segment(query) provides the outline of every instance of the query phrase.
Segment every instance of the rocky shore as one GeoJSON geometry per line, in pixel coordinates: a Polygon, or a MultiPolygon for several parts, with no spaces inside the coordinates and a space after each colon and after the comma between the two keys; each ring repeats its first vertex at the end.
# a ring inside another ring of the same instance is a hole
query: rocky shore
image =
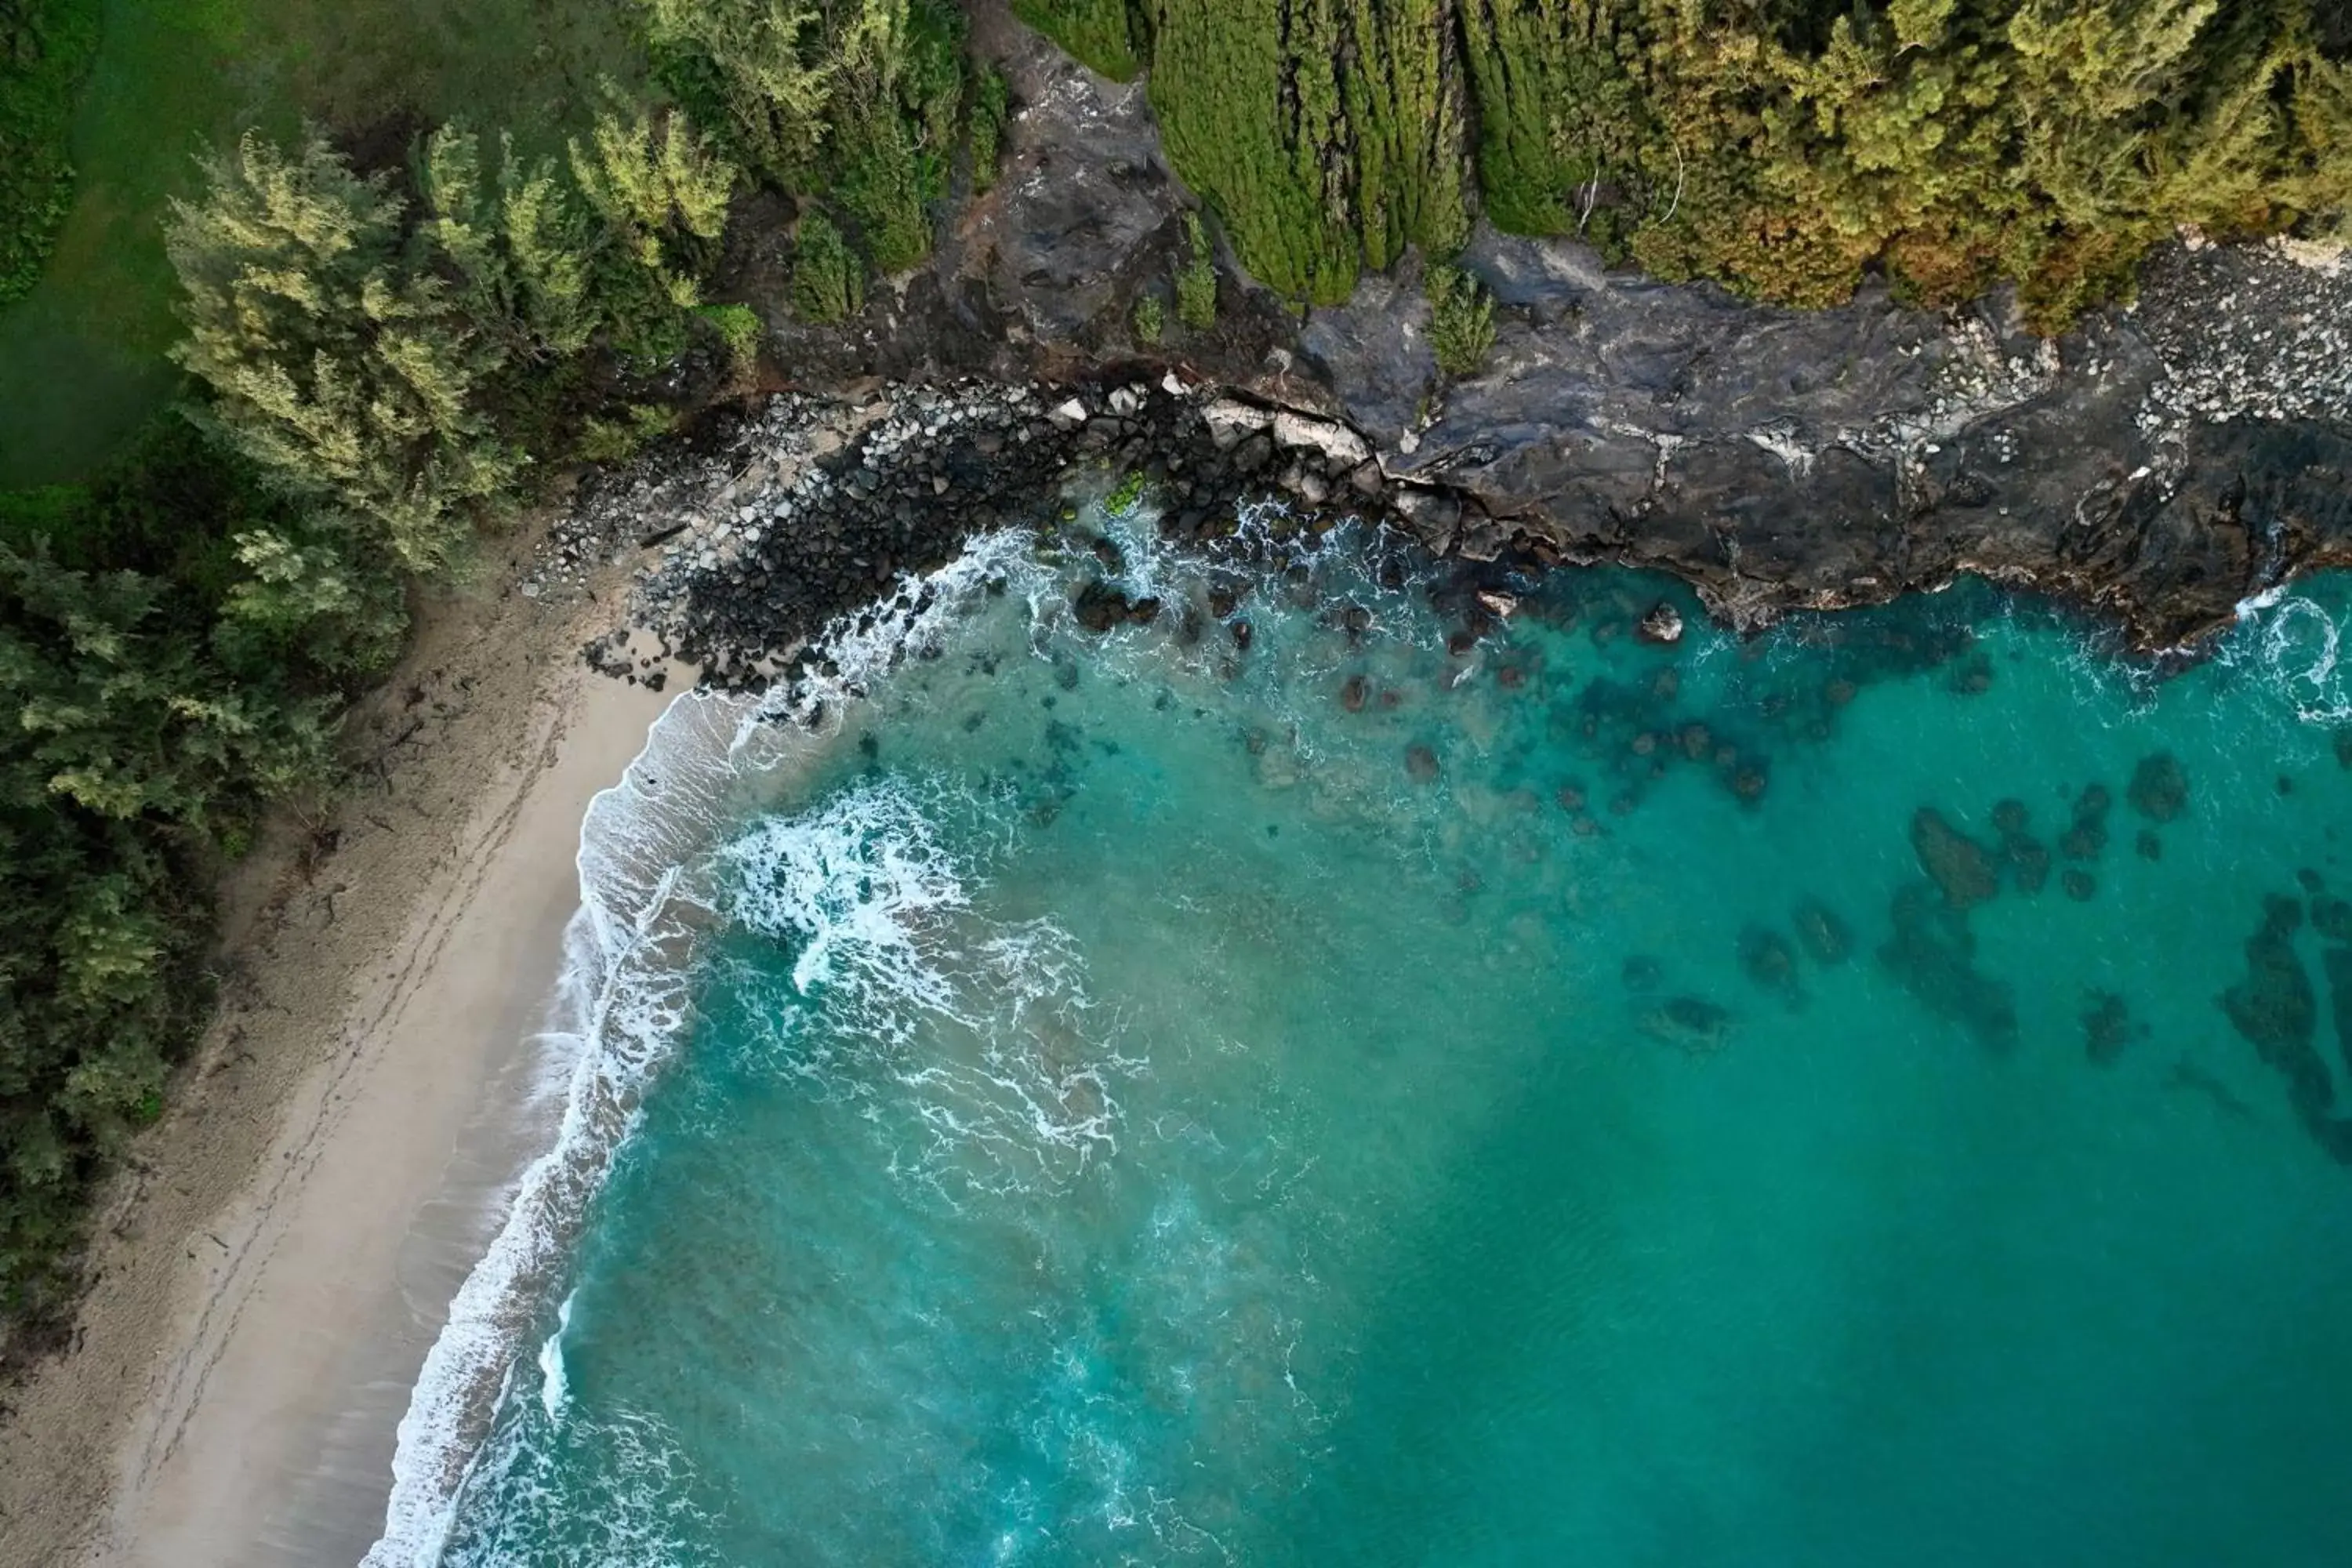
{"type": "Polygon", "coordinates": [[[1416,278],[1370,278],[1347,306],[1295,316],[1224,261],[1219,323],[1156,346],[1135,341],[1133,307],[1180,263],[1190,197],[1166,166],[1142,87],[1109,84],[983,7],[978,40],[1003,61],[1017,103],[1001,180],[961,209],[931,264],[882,289],[856,321],[816,329],[789,320],[780,240],[750,223],[730,262],[737,284],[776,324],[767,347],[789,390],[764,406],[715,420],[695,442],[598,486],[561,536],[554,566],[659,548],[642,574],[646,618],[719,680],[758,680],[829,616],[861,605],[901,569],[939,563],[970,530],[1053,514],[1062,478],[1089,462],[1161,483],[1171,529],[1195,537],[1251,494],[1287,499],[1304,514],[1374,514],[1410,531],[1434,556],[1501,568],[1613,562],[1676,574],[1727,624],[1756,628],[1790,611],[1874,604],[1974,574],[2061,598],[2111,621],[2139,651],[2189,650],[2249,597],[2304,572],[2352,563],[2352,278],[2338,258],[2289,245],[2221,247],[2187,237],[2153,266],[2136,304],[2095,314],[2061,341],[2033,337],[1999,297],[1960,311],[1921,311],[1877,293],[1830,310],[1800,313],[1606,270],[1586,247],[1481,233],[1464,259],[1497,300],[1497,342],[1479,374],[1450,383],[1436,369],[1416,278]]]}

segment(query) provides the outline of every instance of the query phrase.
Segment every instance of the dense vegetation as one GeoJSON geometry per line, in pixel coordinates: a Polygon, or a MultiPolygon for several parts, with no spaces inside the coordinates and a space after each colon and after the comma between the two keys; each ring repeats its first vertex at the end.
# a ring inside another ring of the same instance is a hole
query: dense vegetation
{"type": "Polygon", "coordinates": [[[1022,14],[1113,75],[1146,65],[1172,162],[1217,210],[1244,265],[1279,291],[1320,302],[1345,298],[1362,268],[1385,268],[1408,244],[1442,256],[1462,240],[1474,199],[1500,228],[1526,234],[1578,234],[1664,277],[1717,279],[1766,299],[1811,305],[1842,300],[1874,268],[1922,299],[1947,301],[2013,279],[2037,320],[2051,327],[2124,289],[2146,251],[2182,223],[2221,236],[2337,228],[2352,201],[2352,80],[2316,0],[1023,0],[1022,14]]]}
{"type": "Polygon", "coordinates": [[[73,182],[66,139],[79,89],[94,55],[99,37],[99,0],[0,0],[0,305],[27,293],[37,280],[68,207],[73,182]]]}
{"type": "Polygon", "coordinates": [[[794,309],[823,318],[857,310],[867,267],[902,268],[929,252],[934,215],[968,129],[992,175],[1005,106],[1002,82],[966,68],[959,13],[929,0],[645,0],[665,101],[605,84],[602,105],[557,157],[452,122],[425,131],[387,168],[365,169],[315,128],[286,143],[252,132],[205,160],[202,194],[172,202],[166,237],[184,332],[174,354],[200,395],[91,486],[0,492],[0,898],[16,916],[0,936],[0,1314],[21,1318],[63,1301],[88,1185],[128,1132],[160,1113],[169,1068],[202,1019],[211,874],[243,848],[267,805],[331,784],[336,716],[349,694],[398,657],[409,581],[461,563],[477,531],[528,494],[534,468],[576,457],[615,458],[674,421],[666,395],[684,355],[704,353],[740,384],[757,357],[763,326],[748,307],[708,300],[735,195],[756,179],[797,199],[794,309]]]}

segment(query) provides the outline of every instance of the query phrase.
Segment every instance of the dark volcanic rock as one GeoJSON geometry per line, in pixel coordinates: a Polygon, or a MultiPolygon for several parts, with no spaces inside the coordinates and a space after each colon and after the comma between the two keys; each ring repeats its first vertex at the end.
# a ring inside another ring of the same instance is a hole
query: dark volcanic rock
{"type": "Polygon", "coordinates": [[[2168,752],[2146,758],[2138,764],[2127,790],[2127,798],[2135,810],[2154,822],[2168,823],[2178,817],[2186,808],[2189,797],[2189,782],[2182,765],[2168,752]]]}
{"type": "Polygon", "coordinates": [[[1912,818],[1911,841],[1922,869],[1936,883],[1951,907],[1963,910],[1995,897],[2000,884],[1990,858],[1980,845],[1954,827],[1933,807],[1922,807],[1912,818]]]}
{"type": "MultiPolygon", "coordinates": [[[[1187,375],[1351,424],[1375,448],[1303,465],[1300,489],[1390,503],[1440,553],[1654,566],[1693,583],[1710,611],[1743,628],[1791,610],[1885,601],[1972,571],[2053,593],[2116,618],[2139,647],[2173,648],[2231,622],[2236,603],[2288,574],[2352,559],[2352,437],[2343,426],[2345,355],[2331,335],[2352,310],[2352,281],[2255,246],[2168,247],[2145,272],[2134,309],[2095,312],[2059,342],[2035,337],[2007,294],[1953,310],[1911,309],[1875,285],[1830,310],[1787,310],[1611,269],[1580,242],[1507,237],[1481,228],[1461,258],[1501,302],[1489,370],[1440,385],[1414,266],[1363,279],[1350,301],[1295,319],[1221,250],[1220,320],[1180,342],[1187,375]]],[[[1016,103],[998,182],[944,226],[935,256],[844,325],[815,328],[791,320],[785,214],[736,225],[727,254],[733,294],[768,307],[773,360],[807,385],[845,385],[865,375],[1076,382],[1139,354],[1156,374],[1174,353],[1132,341],[1136,301],[1164,289],[1187,245],[1183,216],[1195,203],[1168,166],[1144,86],[1094,77],[990,5],[974,9],[974,46],[1004,68],[1016,103]]],[[[1239,441],[1226,472],[1286,472],[1263,431],[1239,441]]],[[[1217,511],[1194,497],[1184,510],[1196,523],[1217,511]]],[[[1969,665],[1954,680],[1969,690],[1988,666],[1969,665]]]]}

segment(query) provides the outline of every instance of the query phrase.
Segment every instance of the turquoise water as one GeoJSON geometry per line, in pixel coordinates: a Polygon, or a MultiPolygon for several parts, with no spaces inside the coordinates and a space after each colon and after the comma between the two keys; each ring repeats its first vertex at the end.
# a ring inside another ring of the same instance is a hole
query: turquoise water
{"type": "Polygon", "coordinates": [[[2324,581],[2249,617],[2214,661],[2159,682],[2061,619],[1977,587],[1738,642],[1663,583],[1618,572],[1556,574],[1474,644],[1465,611],[1347,548],[1220,578],[1253,632],[1244,652],[1211,614],[1212,573],[1152,552],[1144,519],[1116,521],[1117,569],[998,539],[950,577],[904,654],[814,722],[745,726],[680,886],[692,891],[658,955],[685,1001],[610,1173],[548,1278],[438,1556],[451,1564],[2317,1564],[2352,1562],[2352,1170],[2333,1112],[2352,1110],[2339,890],[2352,894],[2346,680],[2327,664],[2352,592],[2324,581]],[[1100,637],[1073,625],[1067,585],[1104,572],[1170,609],[1100,637]],[[1661,598],[1682,603],[1692,630],[1677,648],[1641,645],[1632,623],[1661,598]],[[1919,838],[1941,854],[1952,896],[1923,876],[1919,838]]]}

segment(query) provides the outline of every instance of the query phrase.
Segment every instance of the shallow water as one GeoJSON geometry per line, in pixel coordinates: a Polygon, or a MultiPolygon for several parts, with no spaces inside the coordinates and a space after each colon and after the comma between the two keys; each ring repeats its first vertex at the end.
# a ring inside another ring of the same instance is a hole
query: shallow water
{"type": "MultiPolygon", "coordinates": [[[[551,1268],[481,1456],[423,1556],[461,1564],[1499,1563],[2322,1563],[2346,1561],[2343,1479],[2352,1473],[2352,1169],[2339,1162],[2352,995],[2328,996],[2324,898],[2352,889],[2348,679],[2324,663],[2352,602],[2340,579],[2252,611],[2217,659],[2158,683],[2057,618],[1978,588],[1735,642],[1661,583],[1621,573],[1558,574],[1472,647],[1419,585],[1381,589],[1347,548],[1252,585],[1247,651],[1206,616],[1086,635],[1066,590],[1099,568],[1000,538],[952,574],[904,660],[803,731],[754,722],[704,781],[700,837],[667,887],[688,910],[638,981],[687,1002],[618,1152],[570,1251],[551,1268]],[[1923,876],[1914,816],[1925,805],[1981,848],[1946,857],[1964,912],[1923,876]],[[1998,801],[2021,802],[2049,868],[2032,893],[1992,824],[1998,801]],[[1683,603],[1692,631],[1675,649],[1640,645],[1631,623],[1662,596],[1683,603]],[[2225,1012],[2270,899],[2272,988],[2225,1012]],[[2158,752],[2179,762],[2187,805],[2161,823],[2163,773],[2134,776],[2158,752]]],[[[1205,606],[1204,573],[1152,552],[1148,518],[1121,518],[1124,583],[1205,606]]]]}

